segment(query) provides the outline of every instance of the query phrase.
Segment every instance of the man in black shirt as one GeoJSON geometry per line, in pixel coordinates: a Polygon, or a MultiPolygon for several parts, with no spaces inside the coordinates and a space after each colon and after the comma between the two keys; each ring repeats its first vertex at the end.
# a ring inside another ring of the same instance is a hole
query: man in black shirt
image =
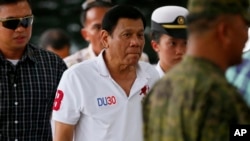
{"type": "Polygon", "coordinates": [[[59,57],[52,53],[40,49],[30,44],[29,43],[32,30],[33,16],[29,0],[0,0],[0,77],[0,141],[52,141],[52,137],[50,120],[53,102],[59,80],[66,67],[65,63],[59,57]]]}

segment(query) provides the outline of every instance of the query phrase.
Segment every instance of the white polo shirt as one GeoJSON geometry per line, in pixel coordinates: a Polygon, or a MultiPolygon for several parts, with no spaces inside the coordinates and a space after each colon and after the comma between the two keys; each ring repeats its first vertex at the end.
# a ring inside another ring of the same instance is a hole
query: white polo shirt
{"type": "Polygon", "coordinates": [[[164,72],[161,67],[159,61],[155,67],[159,74],[160,78],[164,76],[165,73],[164,72]]]}
{"type": "Polygon", "coordinates": [[[76,130],[74,136],[75,141],[143,141],[142,128],[142,122],[141,101],[148,91],[159,78],[158,73],[154,67],[148,63],[140,61],[137,70],[137,77],[131,89],[129,97],[128,97],[123,89],[112,79],[106,66],[101,53],[98,57],[83,62],[75,65],[65,71],[59,84],[57,95],[55,101],[52,119],[57,121],[69,124],[76,125],[76,130]]]}

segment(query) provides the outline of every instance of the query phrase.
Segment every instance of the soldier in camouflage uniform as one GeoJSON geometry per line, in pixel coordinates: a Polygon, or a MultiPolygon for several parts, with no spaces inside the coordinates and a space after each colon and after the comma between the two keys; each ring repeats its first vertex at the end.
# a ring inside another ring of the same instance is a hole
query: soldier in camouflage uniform
{"type": "Polygon", "coordinates": [[[250,20],[250,16],[248,12],[249,4],[247,0],[190,0],[188,7],[190,13],[187,17],[187,26],[189,35],[187,51],[186,55],[180,63],[166,74],[161,80],[157,82],[143,103],[144,133],[145,136],[144,141],[229,141],[229,128],[231,124],[250,124],[250,110],[236,89],[232,85],[228,83],[224,75],[226,69],[232,65],[239,64],[241,61],[242,50],[247,39],[247,25],[250,20]]]}

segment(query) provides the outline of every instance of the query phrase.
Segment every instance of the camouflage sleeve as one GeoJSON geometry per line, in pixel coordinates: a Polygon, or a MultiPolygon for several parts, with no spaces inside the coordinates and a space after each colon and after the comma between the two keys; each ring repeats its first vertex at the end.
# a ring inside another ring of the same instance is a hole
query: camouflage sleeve
{"type": "Polygon", "coordinates": [[[164,118],[163,113],[166,108],[164,108],[167,103],[167,94],[165,94],[166,90],[166,89],[162,83],[165,83],[161,80],[157,82],[155,87],[152,89],[144,100],[143,103],[143,110],[144,130],[144,141],[160,141],[162,137],[162,130],[164,130],[162,127],[162,121],[164,118]],[[160,83],[161,83],[161,85],[156,85],[160,83]]]}
{"type": "Polygon", "coordinates": [[[212,141],[216,140],[225,141],[229,140],[229,128],[230,124],[250,124],[250,111],[246,104],[238,93],[230,88],[230,87],[218,85],[210,86],[206,84],[207,88],[202,87],[201,89],[197,88],[189,91],[176,89],[176,86],[171,86],[170,82],[166,80],[162,80],[157,82],[154,88],[150,91],[143,104],[144,132],[144,141],[192,141],[212,141]]]}
{"type": "Polygon", "coordinates": [[[209,100],[210,98],[210,102],[208,102],[207,105],[210,103],[210,108],[207,110],[205,119],[201,134],[201,140],[203,141],[216,140],[223,140],[227,141],[229,140],[230,132],[230,125],[235,124],[250,124],[250,110],[240,94],[233,87],[229,85],[225,86],[219,86],[221,87],[216,86],[216,88],[212,87],[208,94],[210,95],[209,100]]]}
{"type": "MultiPolygon", "coordinates": [[[[236,95],[232,95],[232,104],[234,107],[236,112],[235,112],[237,116],[237,123],[240,124],[250,124],[250,109],[245,101],[242,96],[242,95],[236,92],[237,93],[236,95]]],[[[236,91],[236,87],[235,89],[232,91],[236,91]]]]}

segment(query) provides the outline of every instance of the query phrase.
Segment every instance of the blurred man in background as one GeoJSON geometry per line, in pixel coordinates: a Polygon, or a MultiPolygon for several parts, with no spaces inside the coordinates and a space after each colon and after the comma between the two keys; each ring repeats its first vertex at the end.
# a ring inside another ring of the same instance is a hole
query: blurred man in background
{"type": "Polygon", "coordinates": [[[56,54],[62,58],[69,56],[70,52],[71,43],[70,40],[69,36],[61,29],[47,29],[47,30],[43,32],[40,38],[39,46],[42,48],[52,52],[56,54]]]}
{"type": "Polygon", "coordinates": [[[86,0],[82,5],[82,10],[81,14],[80,19],[82,25],[81,34],[84,40],[85,39],[89,43],[88,47],[86,47],[80,50],[66,58],[64,60],[67,66],[69,67],[75,64],[91,58],[95,57],[100,53],[103,48],[103,47],[100,41],[100,33],[102,25],[101,24],[104,14],[114,5],[109,1],[98,1],[86,0]]]}

